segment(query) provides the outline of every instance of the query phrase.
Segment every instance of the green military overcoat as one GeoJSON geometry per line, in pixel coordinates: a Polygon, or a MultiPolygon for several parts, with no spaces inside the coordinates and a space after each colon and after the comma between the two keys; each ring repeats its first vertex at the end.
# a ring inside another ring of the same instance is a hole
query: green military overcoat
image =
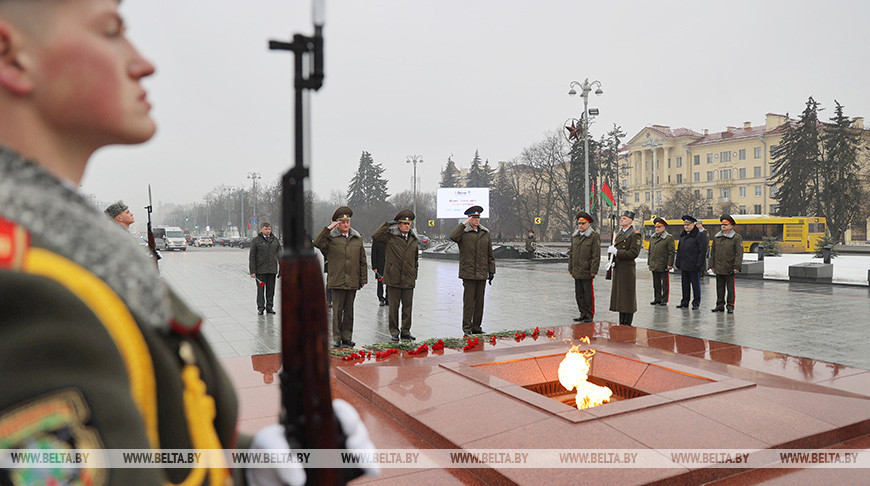
{"type": "Polygon", "coordinates": [[[733,229],[724,235],[721,231],[716,234],[713,240],[709,260],[711,269],[714,269],[716,275],[731,275],[735,270],[740,271],[742,267],[743,245],[742,235],[737,234],[733,229]]]}
{"type": "Polygon", "coordinates": [[[641,250],[643,238],[642,234],[630,227],[628,233],[621,231],[617,234],[614,245],[617,249],[615,256],[615,266],[612,272],[612,284],[610,310],[622,313],[633,313],[637,311],[636,287],[636,268],[635,261],[641,250]]]}
{"type": "Polygon", "coordinates": [[[577,230],[573,233],[571,241],[571,247],[568,265],[571,276],[575,279],[592,279],[594,275],[598,274],[600,266],[600,256],[601,252],[600,243],[600,235],[590,227],[584,233],[577,230]]]}
{"type": "Polygon", "coordinates": [[[460,252],[459,279],[486,280],[490,273],[495,274],[495,261],[492,250],[490,231],[482,225],[478,226],[479,230],[475,232],[471,226],[461,223],[451,232],[450,239],[459,244],[460,252]]]}
{"type": "Polygon", "coordinates": [[[655,272],[663,272],[674,266],[675,255],[676,251],[673,236],[665,230],[661,235],[653,234],[650,238],[648,260],[648,266],[650,271],[655,272]]]}
{"type": "Polygon", "coordinates": [[[345,290],[357,290],[367,283],[367,262],[362,239],[360,233],[354,229],[350,228],[348,237],[343,236],[337,226],[331,230],[325,226],[316,237],[313,244],[323,252],[329,262],[327,276],[327,288],[345,290]]]}
{"type": "Polygon", "coordinates": [[[384,244],[385,252],[384,285],[401,288],[414,288],[418,272],[419,264],[418,239],[416,231],[412,229],[409,231],[407,239],[403,236],[396,225],[385,222],[372,235],[373,240],[378,241],[384,244]]]}

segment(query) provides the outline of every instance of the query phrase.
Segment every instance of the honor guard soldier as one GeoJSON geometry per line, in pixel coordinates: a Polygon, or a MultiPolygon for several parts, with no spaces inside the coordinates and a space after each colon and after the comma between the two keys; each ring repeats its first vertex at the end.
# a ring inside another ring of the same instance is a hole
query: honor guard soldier
{"type": "Polygon", "coordinates": [[[743,239],[733,228],[736,223],[729,213],[720,215],[721,229],[714,237],[710,253],[710,268],[716,276],[717,299],[716,307],[711,310],[715,312],[724,312],[727,308],[727,313],[732,314],[735,306],[735,275],[740,272],[742,267],[743,239]]]}
{"type": "Polygon", "coordinates": [[[120,200],[106,208],[105,213],[115,222],[127,229],[135,222],[133,215],[128,206],[121,200],[120,200]]]}
{"type": "Polygon", "coordinates": [[[487,280],[491,284],[495,274],[495,261],[492,250],[490,231],[480,224],[480,216],[483,211],[482,206],[473,206],[464,212],[468,217],[466,221],[460,223],[451,233],[450,239],[458,244],[460,251],[459,278],[463,280],[464,291],[463,298],[463,315],[462,328],[465,335],[483,333],[482,327],[485,287],[487,280]]]}
{"type": "Polygon", "coordinates": [[[575,321],[584,322],[592,322],[594,318],[594,297],[593,280],[600,269],[600,234],[590,226],[595,220],[590,214],[584,211],[579,211],[576,216],[578,228],[573,234],[571,240],[571,247],[569,259],[569,271],[575,282],[575,297],[580,315],[575,321]]]}
{"type": "Polygon", "coordinates": [[[625,211],[619,221],[620,229],[617,234],[613,245],[609,246],[608,253],[614,255],[615,261],[614,269],[612,273],[612,285],[610,310],[619,313],[619,325],[632,325],[633,315],[637,310],[636,287],[636,267],[635,260],[639,255],[642,245],[643,236],[632,227],[635,215],[634,211],[625,211]]]}
{"type": "MultiPolygon", "coordinates": [[[[238,401],[231,382],[204,336],[202,319],[160,277],[156,267],[125,230],[96,208],[77,190],[92,154],[103,146],[142,143],[153,137],[156,128],[142,80],[156,71],[127,38],[118,0],[0,0],[0,391],[0,447],[4,449],[96,451],[96,463],[44,468],[20,464],[14,467],[0,466],[0,485],[56,484],[121,485],[188,484],[243,484],[246,471],[249,484],[264,484],[261,475],[284,478],[284,468],[230,468],[221,451],[247,446],[247,439],[238,435],[238,401]],[[107,467],[108,452],[126,449],[205,451],[197,464],[137,468],[107,467]]],[[[337,416],[354,448],[372,448],[359,417],[337,416]]],[[[263,430],[279,430],[283,438],[283,427],[277,424],[263,430]]]]}
{"type": "Polygon", "coordinates": [[[708,246],[707,239],[697,226],[697,219],[690,215],[682,216],[683,224],[683,229],[680,234],[679,243],[676,254],[675,263],[676,268],[681,272],[682,297],[678,308],[689,308],[691,295],[694,294],[691,304],[693,310],[699,309],[701,298],[700,276],[706,269],[706,258],[708,246]]]}
{"type": "Polygon", "coordinates": [[[674,238],[667,230],[667,224],[665,220],[659,216],[654,219],[654,232],[650,239],[648,254],[648,266],[652,274],[653,280],[654,300],[649,304],[654,305],[666,306],[669,299],[669,271],[673,268],[675,256],[674,238]]]}
{"type": "Polygon", "coordinates": [[[352,340],[354,316],[354,304],[356,292],[367,283],[367,263],[362,238],[359,232],[351,227],[352,209],[344,205],[335,211],[330,225],[322,229],[312,243],[325,254],[328,262],[327,287],[332,290],[332,328],[335,347],[352,347],[356,345],[352,340]]]}
{"type": "Polygon", "coordinates": [[[387,300],[389,304],[389,328],[392,342],[399,342],[400,338],[406,340],[416,340],[411,334],[413,295],[419,266],[418,237],[416,231],[410,227],[415,216],[412,210],[403,210],[397,214],[394,221],[386,222],[379,227],[372,235],[373,241],[384,244],[385,260],[383,275],[384,283],[387,287],[387,300]],[[401,331],[399,327],[399,309],[400,303],[402,308],[401,325],[401,331]]]}

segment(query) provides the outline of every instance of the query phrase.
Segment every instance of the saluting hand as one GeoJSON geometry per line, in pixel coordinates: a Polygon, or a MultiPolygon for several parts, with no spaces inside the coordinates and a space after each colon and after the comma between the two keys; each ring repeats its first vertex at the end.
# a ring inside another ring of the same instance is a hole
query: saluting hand
{"type": "Polygon", "coordinates": [[[331,230],[335,228],[338,224],[338,222],[337,221],[333,221],[327,228],[327,229],[331,230]]]}

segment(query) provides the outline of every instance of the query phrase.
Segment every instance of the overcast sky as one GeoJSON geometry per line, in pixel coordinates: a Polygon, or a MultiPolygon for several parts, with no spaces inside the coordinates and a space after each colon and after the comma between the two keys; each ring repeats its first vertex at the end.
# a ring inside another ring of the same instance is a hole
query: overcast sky
{"type": "MultiPolygon", "coordinates": [[[[591,132],[596,139],[616,122],[630,137],[650,124],[714,131],[748,122],[763,125],[766,112],[799,114],[810,94],[827,109],[820,117],[831,117],[835,98],[844,105],[848,116],[870,116],[870,43],[866,32],[870,1],[690,1],[587,2],[576,0],[329,0],[326,9],[326,77],[324,87],[312,96],[313,117],[312,188],[322,197],[345,190],[364,150],[385,167],[391,194],[411,189],[412,166],[405,161],[409,155],[422,155],[424,163],[417,168],[421,191],[434,191],[448,156],[467,168],[476,150],[493,165],[516,158],[522,150],[582,112],[582,98],[567,96],[570,81],[600,80],[604,95],[590,95],[590,106],[601,110],[591,132]]],[[[152,185],[155,203],[192,203],[220,184],[251,187],[245,175],[253,170],[271,183],[292,164],[292,53],[267,51],[268,39],[289,40],[293,33],[312,34],[309,0],[127,0],[121,4],[134,43],[158,68],[145,83],[159,128],[156,136],[144,145],[102,149],[87,170],[82,189],[103,201],[125,199],[142,222],[148,182],[152,185]]]]}

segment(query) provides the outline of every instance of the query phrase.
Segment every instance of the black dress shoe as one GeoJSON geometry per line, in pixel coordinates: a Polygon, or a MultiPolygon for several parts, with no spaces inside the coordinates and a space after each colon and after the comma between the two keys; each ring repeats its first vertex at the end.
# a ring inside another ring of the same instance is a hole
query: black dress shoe
{"type": "Polygon", "coordinates": [[[729,314],[733,314],[734,313],[733,309],[727,309],[727,313],[729,314]]]}
{"type": "Polygon", "coordinates": [[[354,347],[356,343],[350,340],[342,340],[341,342],[344,346],[349,347],[354,347]]]}
{"type": "Polygon", "coordinates": [[[590,318],[585,318],[579,322],[586,323],[593,322],[594,320],[593,318],[589,317],[590,318]]]}
{"type": "Polygon", "coordinates": [[[667,302],[661,302],[657,305],[662,306],[667,306],[667,302]]]}
{"type": "Polygon", "coordinates": [[[476,330],[472,330],[471,334],[475,335],[480,334],[484,334],[484,333],[481,328],[476,330]]]}
{"type": "Polygon", "coordinates": [[[650,305],[657,305],[660,303],[657,301],[654,301],[650,302],[650,305]]]}
{"type": "Polygon", "coordinates": [[[267,309],[265,312],[268,314],[276,314],[276,311],[275,311],[271,309],[267,309]]]}
{"type": "Polygon", "coordinates": [[[582,317],[576,317],[578,318],[573,318],[574,321],[579,322],[583,322],[584,320],[584,318],[582,317]]]}
{"type": "Polygon", "coordinates": [[[716,307],[718,308],[714,308],[710,311],[715,312],[724,312],[725,309],[716,307]]]}
{"type": "Polygon", "coordinates": [[[264,315],[264,310],[258,310],[258,315],[264,315]]]}
{"type": "Polygon", "coordinates": [[[699,306],[692,306],[692,310],[699,310],[699,306]]]}
{"type": "Polygon", "coordinates": [[[680,304],[675,307],[677,308],[687,308],[690,306],[686,304],[687,305],[680,304]]]}
{"type": "Polygon", "coordinates": [[[335,341],[333,344],[333,348],[344,348],[343,343],[340,339],[339,341],[335,341]]]}
{"type": "Polygon", "coordinates": [[[391,342],[399,342],[400,340],[399,336],[392,336],[390,339],[391,342]]]}
{"type": "Polygon", "coordinates": [[[410,340],[412,341],[416,339],[415,337],[409,334],[404,334],[400,336],[402,337],[401,338],[406,340],[410,340]]]}

